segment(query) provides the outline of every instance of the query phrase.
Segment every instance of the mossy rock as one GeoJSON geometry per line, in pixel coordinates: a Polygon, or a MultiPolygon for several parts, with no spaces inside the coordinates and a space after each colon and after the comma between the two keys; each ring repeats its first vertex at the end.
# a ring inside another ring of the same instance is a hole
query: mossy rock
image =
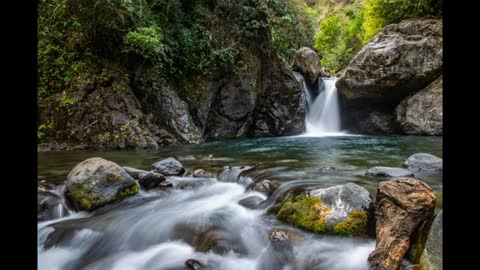
{"type": "Polygon", "coordinates": [[[81,209],[89,210],[93,210],[118,200],[122,198],[136,194],[139,190],[139,186],[131,176],[121,167],[116,163],[100,158],[91,158],[80,163],[67,175],[67,189],[76,205],[81,209]]]}
{"type": "Polygon", "coordinates": [[[317,233],[326,233],[326,219],[331,210],[331,208],[326,207],[319,199],[311,197],[299,196],[300,197],[289,198],[282,206],[276,216],[278,219],[299,227],[303,229],[317,233]]]}

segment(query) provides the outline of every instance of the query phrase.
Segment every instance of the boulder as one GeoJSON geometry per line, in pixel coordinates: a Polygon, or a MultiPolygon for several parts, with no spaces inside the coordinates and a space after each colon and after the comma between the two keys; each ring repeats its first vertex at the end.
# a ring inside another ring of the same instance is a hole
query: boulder
{"type": "Polygon", "coordinates": [[[443,168],[443,163],[442,159],[430,154],[426,153],[417,153],[412,155],[405,161],[404,166],[409,170],[417,174],[428,173],[426,174],[433,173],[438,173],[442,172],[443,168]]]}
{"type": "Polygon", "coordinates": [[[401,178],[379,183],[376,198],[375,207],[376,229],[376,249],[368,256],[368,261],[372,269],[379,269],[383,270],[392,269],[398,269],[400,264],[410,245],[410,239],[417,226],[433,215],[436,201],[435,195],[430,187],[423,182],[412,178],[401,178]]]}
{"type": "Polygon", "coordinates": [[[161,174],[153,172],[141,170],[129,167],[123,167],[127,173],[135,179],[138,179],[139,183],[142,187],[146,189],[150,189],[156,187],[161,183],[159,182],[165,181],[165,177],[161,174]]]}
{"type": "Polygon", "coordinates": [[[391,167],[387,167],[377,166],[371,168],[367,170],[366,175],[377,177],[395,177],[393,178],[400,177],[410,177],[414,176],[414,174],[408,170],[401,168],[391,167]]]}
{"type": "Polygon", "coordinates": [[[442,90],[443,86],[443,76],[441,76],[424,89],[405,99],[396,107],[396,120],[405,134],[422,135],[443,135],[443,94],[442,90]]]}
{"type": "Polygon", "coordinates": [[[153,164],[152,165],[153,169],[157,172],[165,176],[175,176],[183,174],[185,171],[182,164],[177,160],[171,157],[164,159],[153,164]]]}
{"type": "Polygon", "coordinates": [[[367,234],[369,211],[371,204],[370,195],[366,189],[350,182],[348,184],[335,186],[327,188],[317,189],[306,191],[297,196],[291,197],[284,202],[276,215],[277,219],[316,233],[327,233],[345,235],[367,234]]]}
{"type": "Polygon", "coordinates": [[[409,257],[414,264],[420,265],[421,269],[428,270],[435,270],[442,269],[442,264],[443,230],[443,210],[439,213],[422,224],[417,231],[417,234],[412,238],[412,242],[408,253],[409,257]]]}
{"type": "Polygon", "coordinates": [[[293,61],[293,69],[302,73],[309,81],[312,84],[316,82],[322,71],[322,67],[320,63],[320,59],[317,53],[313,50],[307,47],[302,47],[296,51],[293,61]]]}
{"type": "MultiPolygon", "coordinates": [[[[442,74],[443,58],[442,59],[443,45],[442,21],[435,19],[414,19],[403,21],[397,24],[391,24],[385,27],[361,50],[357,54],[345,69],[336,83],[342,107],[342,126],[350,132],[363,133],[400,133],[404,128],[399,127],[403,123],[417,123],[428,117],[432,125],[437,120],[430,120],[431,115],[437,112],[427,113],[416,107],[410,108],[410,116],[413,111],[416,115],[424,114],[422,120],[409,120],[413,117],[403,120],[403,104],[395,113],[395,109],[402,100],[426,87],[442,74]]],[[[411,101],[424,104],[438,101],[438,97],[427,97],[422,95],[411,101]]],[[[426,128],[426,122],[421,122],[422,129],[426,128]]]]}
{"type": "Polygon", "coordinates": [[[257,100],[255,108],[253,125],[251,135],[259,137],[264,136],[278,136],[297,135],[303,133],[305,129],[305,121],[304,121],[307,104],[306,96],[302,88],[303,82],[292,73],[285,63],[278,59],[274,59],[268,64],[263,64],[262,77],[262,85],[258,88],[257,100]]]}
{"type": "Polygon", "coordinates": [[[66,184],[68,192],[79,209],[92,210],[122,198],[136,194],[139,189],[137,184],[133,178],[121,167],[115,163],[101,158],[95,157],[86,160],[76,165],[67,176],[67,180],[66,184]]]}

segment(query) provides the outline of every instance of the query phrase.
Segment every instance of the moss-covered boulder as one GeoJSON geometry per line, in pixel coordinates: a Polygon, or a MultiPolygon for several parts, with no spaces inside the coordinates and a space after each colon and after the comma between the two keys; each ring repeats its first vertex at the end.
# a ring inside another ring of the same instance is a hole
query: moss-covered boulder
{"type": "Polygon", "coordinates": [[[132,177],[121,167],[115,163],[98,157],[88,159],[76,165],[68,175],[66,184],[68,192],[79,209],[92,210],[120,199],[137,193],[139,189],[138,185],[132,177]]]}
{"type": "Polygon", "coordinates": [[[370,209],[371,201],[369,194],[367,190],[355,184],[349,183],[350,184],[336,186],[328,188],[312,190],[290,198],[285,201],[276,215],[277,219],[299,227],[303,229],[317,233],[323,233],[345,235],[356,235],[366,233],[368,222],[368,210],[370,209]]]}

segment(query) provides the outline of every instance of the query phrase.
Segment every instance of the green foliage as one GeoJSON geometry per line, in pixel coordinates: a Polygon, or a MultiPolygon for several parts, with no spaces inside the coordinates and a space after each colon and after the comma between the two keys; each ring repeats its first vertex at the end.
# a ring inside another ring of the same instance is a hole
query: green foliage
{"type": "Polygon", "coordinates": [[[156,26],[151,26],[149,27],[143,27],[136,30],[128,33],[124,38],[124,51],[128,53],[128,52],[132,52],[140,55],[148,59],[155,59],[155,61],[161,60],[156,58],[162,55],[164,51],[162,40],[162,35],[160,29],[156,26]]]}
{"type": "Polygon", "coordinates": [[[394,23],[399,23],[401,20],[422,17],[442,17],[442,10],[443,0],[419,0],[415,1],[411,0],[364,0],[365,18],[365,26],[364,24],[365,33],[363,38],[364,42],[368,42],[380,29],[389,24],[394,23]]]}
{"type": "Polygon", "coordinates": [[[282,206],[276,216],[278,219],[299,227],[303,229],[317,233],[326,233],[326,219],[331,209],[324,206],[320,199],[311,197],[299,196],[297,197],[289,198],[282,206]]]}

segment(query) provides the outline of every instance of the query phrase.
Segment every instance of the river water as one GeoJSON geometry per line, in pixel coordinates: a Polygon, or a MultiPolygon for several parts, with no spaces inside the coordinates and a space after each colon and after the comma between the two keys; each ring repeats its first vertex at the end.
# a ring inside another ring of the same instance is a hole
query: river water
{"type": "MultiPolygon", "coordinates": [[[[197,179],[177,177],[171,177],[174,188],[167,191],[142,191],[138,194],[90,213],[79,212],[65,218],[38,223],[38,269],[186,269],[185,260],[194,259],[207,265],[207,269],[330,269],[334,270],[367,269],[367,256],[374,249],[375,239],[356,237],[337,237],[311,234],[282,223],[263,209],[246,209],[237,202],[254,194],[266,200],[266,195],[255,192],[246,192],[244,186],[236,183],[219,182],[214,178],[197,179]],[[278,228],[289,229],[295,232],[300,240],[294,241],[290,249],[279,251],[272,246],[268,239],[269,230],[278,228]],[[208,239],[209,235],[233,249],[227,252],[202,250],[202,236],[208,239]],[[193,188],[180,189],[181,184],[197,182],[193,188]]],[[[165,146],[157,150],[48,152],[38,154],[38,181],[43,184],[60,185],[64,183],[66,175],[76,164],[90,157],[101,157],[125,166],[150,170],[152,163],[167,157],[176,157],[188,170],[200,168],[210,172],[218,172],[225,166],[255,165],[257,170],[266,170],[272,175],[268,178],[283,182],[306,181],[324,187],[353,182],[365,187],[374,196],[379,180],[364,176],[366,169],[375,166],[389,166],[400,167],[411,154],[423,152],[442,157],[442,137],[390,136],[351,136],[317,137],[295,136],[287,137],[223,140],[194,145],[165,146]]],[[[433,188],[437,196],[437,207],[442,208],[442,176],[420,178],[433,188]]]]}

